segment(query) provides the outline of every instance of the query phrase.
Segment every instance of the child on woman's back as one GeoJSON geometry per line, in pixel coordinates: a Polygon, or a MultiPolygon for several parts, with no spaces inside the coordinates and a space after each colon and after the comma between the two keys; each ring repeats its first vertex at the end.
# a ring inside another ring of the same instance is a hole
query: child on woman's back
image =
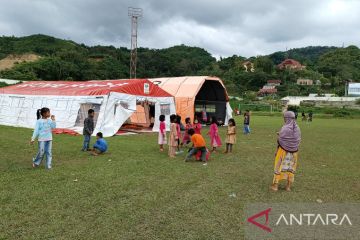
{"type": "Polygon", "coordinates": [[[37,137],[38,141],[38,152],[36,156],[33,160],[32,167],[34,168],[40,165],[45,154],[46,156],[46,168],[51,170],[52,156],[52,129],[56,128],[55,116],[50,114],[50,109],[43,107],[40,111],[41,118],[37,120],[33,134],[30,142],[32,145],[37,137]],[[51,115],[51,121],[49,118],[51,115]]]}
{"type": "Polygon", "coordinates": [[[165,115],[160,115],[159,118],[160,124],[159,128],[158,143],[160,146],[160,151],[163,152],[164,150],[163,145],[167,143],[166,134],[166,130],[165,115]]]}
{"type": "Polygon", "coordinates": [[[224,153],[232,152],[232,147],[236,142],[236,124],[234,119],[232,117],[228,122],[228,127],[226,137],[226,151],[224,153]]]}

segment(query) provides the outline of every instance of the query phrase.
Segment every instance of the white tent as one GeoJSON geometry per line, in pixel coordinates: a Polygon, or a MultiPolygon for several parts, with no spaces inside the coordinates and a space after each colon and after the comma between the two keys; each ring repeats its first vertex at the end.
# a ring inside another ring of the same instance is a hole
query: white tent
{"type": "Polygon", "coordinates": [[[173,96],[146,79],[133,79],[129,80],[91,81],[81,82],[59,81],[36,81],[0,88],[0,124],[3,125],[32,128],[35,126],[37,109],[44,107],[50,108],[52,114],[56,115],[57,128],[61,128],[73,130],[81,134],[83,126],[83,120],[87,115],[87,111],[91,108],[95,110],[95,117],[96,125],[94,133],[101,131],[105,137],[114,135],[119,129],[132,115],[137,113],[138,105],[151,104],[155,109],[153,131],[158,131],[159,127],[159,123],[158,119],[160,114],[164,114],[169,123],[169,116],[175,113],[175,105],[173,96]]]}

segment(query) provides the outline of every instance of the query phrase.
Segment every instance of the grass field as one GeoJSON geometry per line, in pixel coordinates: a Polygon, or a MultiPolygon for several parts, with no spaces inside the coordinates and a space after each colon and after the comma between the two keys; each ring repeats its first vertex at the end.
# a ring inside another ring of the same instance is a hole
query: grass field
{"type": "MultiPolygon", "coordinates": [[[[183,163],[183,155],[174,160],[167,157],[166,153],[159,153],[156,134],[135,135],[107,138],[110,148],[109,153],[98,157],[91,157],[86,153],[80,152],[82,136],[55,135],[53,146],[53,171],[47,171],[42,168],[31,170],[31,159],[37,149],[28,144],[32,130],[0,126],[1,151],[0,162],[0,239],[228,239],[243,239],[244,231],[242,225],[245,219],[243,209],[245,204],[259,202],[305,202],[316,203],[317,198],[325,202],[360,202],[360,158],[360,120],[317,119],[311,124],[299,122],[302,132],[302,142],[298,170],[292,192],[280,191],[276,193],[268,191],[272,178],[273,158],[276,145],[276,131],[282,126],[282,118],[253,116],[252,121],[253,134],[247,137],[238,133],[238,142],[232,155],[217,154],[212,156],[207,167],[198,162],[183,163]],[[229,197],[234,193],[237,197],[229,197]]],[[[226,129],[221,128],[223,137],[226,129]]],[[[238,127],[239,133],[241,129],[240,123],[238,127]]]]}

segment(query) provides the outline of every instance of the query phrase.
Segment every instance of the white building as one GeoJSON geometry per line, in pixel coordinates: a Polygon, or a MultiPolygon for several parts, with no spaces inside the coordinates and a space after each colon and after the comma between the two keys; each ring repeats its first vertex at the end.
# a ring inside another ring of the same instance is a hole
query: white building
{"type": "Polygon", "coordinates": [[[349,83],[348,90],[348,96],[360,96],[360,83],[349,83]]]}

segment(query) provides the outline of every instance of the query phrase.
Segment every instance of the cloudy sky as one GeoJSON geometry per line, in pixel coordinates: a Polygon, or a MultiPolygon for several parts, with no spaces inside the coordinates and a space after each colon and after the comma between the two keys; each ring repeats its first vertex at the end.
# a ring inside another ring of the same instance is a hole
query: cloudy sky
{"type": "Polygon", "coordinates": [[[143,8],[143,16],[139,24],[139,32],[138,45],[142,47],[161,48],[182,44],[204,48],[217,57],[235,55],[248,56],[261,55],[296,47],[326,45],[337,46],[360,45],[360,0],[231,0],[101,0],[0,0],[0,35],[10,35],[21,36],[39,33],[46,34],[90,45],[109,45],[130,47],[130,20],[127,12],[129,6],[143,8]]]}

